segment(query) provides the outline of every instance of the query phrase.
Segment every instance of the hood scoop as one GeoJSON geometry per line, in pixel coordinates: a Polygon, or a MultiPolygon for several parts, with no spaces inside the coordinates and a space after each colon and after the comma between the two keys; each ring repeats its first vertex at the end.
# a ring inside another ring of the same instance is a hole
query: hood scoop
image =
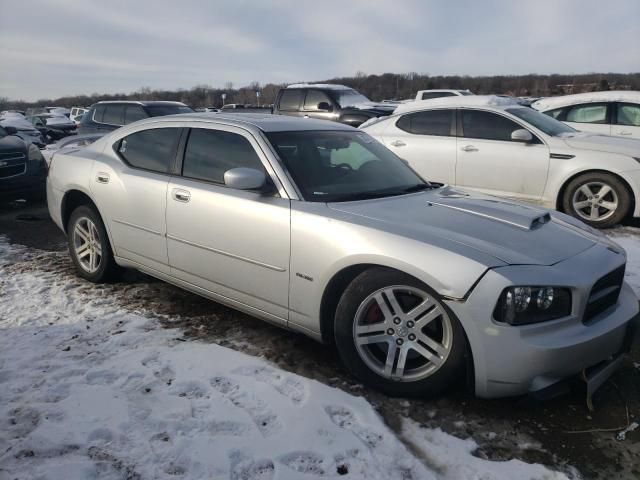
{"type": "Polygon", "coordinates": [[[496,199],[479,198],[469,199],[462,196],[444,195],[440,201],[429,201],[427,205],[450,209],[471,215],[477,216],[526,230],[532,230],[537,228],[551,220],[550,214],[546,211],[526,206],[503,202],[496,199]]]}

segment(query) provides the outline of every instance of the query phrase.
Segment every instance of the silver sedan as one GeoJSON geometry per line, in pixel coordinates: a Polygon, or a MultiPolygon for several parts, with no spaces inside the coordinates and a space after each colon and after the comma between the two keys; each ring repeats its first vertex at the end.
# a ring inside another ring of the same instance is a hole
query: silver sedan
{"type": "Polygon", "coordinates": [[[631,327],[638,312],[638,300],[623,279],[626,253],[604,236],[567,215],[477,195],[423,180],[405,163],[366,133],[335,123],[268,115],[190,114],[144,120],[116,130],[87,147],[54,155],[47,182],[49,214],[67,234],[71,256],[80,276],[98,283],[114,278],[122,267],[131,267],[273,323],[336,345],[347,369],[364,382],[392,395],[415,396],[433,395],[466,378],[479,396],[494,397],[553,389],[561,380],[584,371],[591,391],[618,366],[631,340],[631,327]]]}

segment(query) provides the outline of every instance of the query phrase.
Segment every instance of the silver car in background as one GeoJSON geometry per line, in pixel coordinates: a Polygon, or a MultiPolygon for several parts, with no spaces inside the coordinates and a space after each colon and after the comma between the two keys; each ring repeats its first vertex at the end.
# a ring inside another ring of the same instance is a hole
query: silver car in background
{"type": "Polygon", "coordinates": [[[470,377],[478,396],[491,397],[538,392],[586,369],[592,390],[616,368],[630,344],[632,326],[638,313],[638,300],[624,280],[626,252],[595,230],[564,214],[512,203],[426,182],[390,151],[366,133],[338,123],[270,115],[200,114],[153,118],[122,127],[81,150],[55,154],[47,181],[49,211],[56,224],[67,233],[71,256],[80,276],[98,283],[114,277],[121,267],[131,267],[275,324],[336,345],[346,367],[362,381],[391,395],[412,396],[433,395],[470,377]]]}

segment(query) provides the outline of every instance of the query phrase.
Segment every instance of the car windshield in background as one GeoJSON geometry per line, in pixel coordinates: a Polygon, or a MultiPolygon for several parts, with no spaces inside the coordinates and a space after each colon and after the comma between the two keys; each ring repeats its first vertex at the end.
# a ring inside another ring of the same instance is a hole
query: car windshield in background
{"type": "Polygon", "coordinates": [[[430,184],[421,179],[413,170],[394,154],[367,134],[362,132],[312,131],[298,131],[294,132],[274,132],[266,135],[274,147],[307,201],[320,202],[335,202],[359,200],[404,194],[432,188],[430,184]]]}
{"type": "Polygon", "coordinates": [[[367,97],[358,92],[354,90],[334,90],[334,94],[336,102],[343,108],[368,102],[371,102],[367,97]]]}
{"type": "Polygon", "coordinates": [[[189,113],[193,113],[193,109],[187,106],[181,105],[146,105],[145,108],[151,117],[159,116],[163,116],[177,114],[189,113]]]}
{"type": "Polygon", "coordinates": [[[472,92],[468,91],[460,91],[460,94],[463,96],[475,95],[472,92]]]}
{"type": "Polygon", "coordinates": [[[565,124],[547,115],[541,113],[531,108],[523,107],[511,108],[506,109],[507,112],[521,119],[550,136],[558,136],[562,134],[569,134],[577,132],[576,130],[565,124]]]}
{"type": "Polygon", "coordinates": [[[8,136],[8,134],[4,128],[0,126],[0,138],[4,138],[4,137],[8,136]]]}

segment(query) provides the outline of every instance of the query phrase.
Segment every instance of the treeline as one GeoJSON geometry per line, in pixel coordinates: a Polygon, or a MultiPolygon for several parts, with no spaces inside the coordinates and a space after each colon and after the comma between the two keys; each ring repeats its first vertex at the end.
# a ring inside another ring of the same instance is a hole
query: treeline
{"type": "MultiPolygon", "coordinates": [[[[369,75],[359,71],[355,76],[330,79],[321,82],[348,85],[358,90],[373,100],[414,98],[417,90],[446,88],[453,89],[468,89],[477,94],[507,94],[517,96],[549,96],[590,91],[618,89],[640,90],[640,73],[623,74],[611,73],[595,73],[575,75],[540,75],[460,76],[433,76],[417,73],[369,75]]],[[[100,94],[70,96],[53,99],[42,99],[35,102],[27,102],[0,97],[0,111],[10,109],[26,110],[27,108],[49,105],[70,107],[75,106],[88,106],[98,101],[123,99],[130,100],[163,100],[180,101],[193,107],[220,107],[223,103],[223,93],[226,97],[224,103],[259,104],[263,105],[273,103],[278,90],[285,85],[270,83],[261,86],[257,81],[238,89],[230,81],[222,87],[214,87],[207,85],[198,85],[190,89],[168,90],[155,90],[145,87],[130,93],[100,94]]]]}

